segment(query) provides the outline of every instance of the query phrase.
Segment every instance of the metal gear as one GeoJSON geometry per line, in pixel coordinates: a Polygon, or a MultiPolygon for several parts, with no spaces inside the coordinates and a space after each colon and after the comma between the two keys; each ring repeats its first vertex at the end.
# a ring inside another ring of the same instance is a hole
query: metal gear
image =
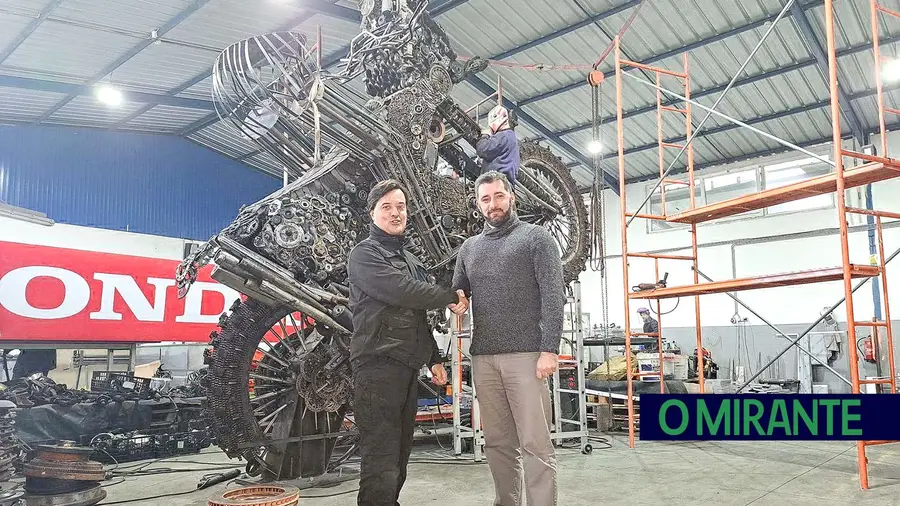
{"type": "Polygon", "coordinates": [[[293,506],[298,504],[299,498],[299,488],[277,485],[258,485],[238,488],[225,491],[208,499],[207,506],[293,506]]]}

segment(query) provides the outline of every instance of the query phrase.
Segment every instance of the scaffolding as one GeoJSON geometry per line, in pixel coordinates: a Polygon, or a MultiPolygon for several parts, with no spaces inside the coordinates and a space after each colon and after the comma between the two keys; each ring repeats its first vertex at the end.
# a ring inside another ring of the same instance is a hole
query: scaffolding
{"type": "Polygon", "coordinates": [[[453,444],[454,454],[458,456],[462,454],[467,445],[472,449],[474,461],[481,462],[483,455],[484,439],[480,413],[471,366],[471,357],[464,349],[464,343],[471,340],[471,307],[465,315],[457,315],[452,319],[451,336],[451,372],[453,423],[453,444]],[[468,381],[463,381],[463,370],[467,366],[469,370],[468,381]],[[463,409],[468,409],[468,417],[463,416],[463,409]]]}
{"type": "Polygon", "coordinates": [[[582,453],[586,454],[591,453],[592,447],[589,441],[587,422],[586,376],[584,353],[584,336],[580,282],[576,280],[570,285],[571,295],[567,297],[569,320],[569,329],[562,333],[571,337],[565,340],[570,343],[570,354],[563,354],[558,361],[558,366],[553,375],[552,388],[552,395],[554,411],[554,422],[551,437],[559,447],[565,439],[579,439],[582,453]],[[578,419],[564,418],[562,410],[564,399],[571,401],[575,399],[577,403],[575,415],[578,419]],[[571,370],[574,365],[575,375],[568,388],[562,385],[561,370],[571,370]]]}
{"type": "MultiPolygon", "coordinates": [[[[705,393],[703,343],[701,331],[699,295],[725,293],[791,342],[737,390],[741,391],[790,349],[798,344],[829,312],[825,313],[803,333],[788,336],[743,303],[734,293],[741,291],[843,280],[844,298],[831,307],[831,312],[845,302],[848,341],[850,380],[845,378],[802,347],[797,348],[849,384],[853,394],[861,394],[861,385],[890,385],[891,394],[897,391],[886,266],[900,251],[885,257],[881,219],[900,219],[900,213],[847,207],[845,190],[900,177],[900,161],[887,157],[885,113],[900,115],[900,110],[884,107],[880,66],[884,60],[881,56],[878,28],[881,15],[900,19],[900,14],[870,0],[876,89],[881,139],[881,156],[844,149],[841,142],[840,111],[835,40],[833,0],[825,0],[825,28],[827,43],[827,73],[832,121],[832,159],[827,159],[714,110],[794,1],[790,0],[712,107],[706,107],[691,100],[687,53],[683,58],[683,70],[673,71],[622,59],[619,37],[615,37],[616,110],[624,292],[626,350],[630,349],[632,337],[643,334],[631,331],[629,302],[639,300],[655,301],[658,309],[660,299],[694,296],[699,393],[705,393]],[[835,193],[840,235],[842,264],[837,267],[716,281],[703,274],[698,265],[697,225],[703,223],[810,197],[835,193]],[[712,114],[774,140],[784,146],[833,165],[834,170],[827,175],[699,207],[695,203],[694,162],[691,142],[712,114]],[[626,203],[622,85],[624,76],[656,89],[660,180],[635,212],[629,212],[626,203]],[[633,252],[628,249],[628,225],[636,218],[689,225],[692,254],[683,256],[633,252]],[[659,279],[659,261],[663,259],[683,261],[692,265],[693,285],[669,286],[663,282],[629,288],[629,262],[635,258],[652,259],[659,279]],[[890,370],[889,378],[860,379],[859,356],[856,345],[856,328],[884,329],[890,370]],[[873,216],[877,242],[877,263],[866,265],[852,263],[849,254],[848,214],[873,216]],[[865,321],[856,317],[852,296],[862,285],[880,276],[885,320],[865,321]],[[662,114],[679,114],[685,117],[686,140],[684,144],[666,143],[662,136],[662,114]],[[672,185],[688,186],[690,194],[690,208],[670,216],[665,208],[665,189],[672,185]],[[669,175],[682,153],[687,153],[687,181],[669,179],[669,175]],[[640,213],[658,187],[662,214],[640,213]],[[684,87],[683,96],[661,86],[661,77],[680,79],[684,87]],[[692,106],[707,110],[706,118],[692,131],[692,106]],[[624,71],[626,66],[656,75],[656,84],[624,71]],[[681,150],[665,170],[664,150],[681,150]],[[844,168],[844,157],[856,160],[860,165],[844,168]],[[661,94],[672,96],[664,105],[661,94]],[[862,280],[853,287],[854,278],[862,280]]],[[[632,363],[631,356],[627,353],[627,387],[629,446],[634,448],[635,428],[632,363]]],[[[857,452],[860,487],[868,490],[867,446],[897,441],[857,441],[857,452]]],[[[662,339],[661,321],[658,339],[662,339]]]]}

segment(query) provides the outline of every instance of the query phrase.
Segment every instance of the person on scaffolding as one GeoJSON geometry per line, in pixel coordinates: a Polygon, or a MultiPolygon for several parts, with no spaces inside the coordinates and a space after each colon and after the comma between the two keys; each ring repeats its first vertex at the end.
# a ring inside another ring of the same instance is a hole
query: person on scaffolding
{"type": "Polygon", "coordinates": [[[496,171],[505,175],[514,188],[520,163],[519,145],[514,129],[517,121],[514,113],[501,105],[497,105],[488,113],[488,128],[482,129],[482,134],[476,144],[476,154],[483,159],[485,163],[482,167],[482,174],[491,171],[496,171]]]}
{"type": "Polygon", "coordinates": [[[659,333],[659,328],[658,321],[651,316],[648,308],[642,307],[637,311],[643,321],[643,329],[642,329],[644,333],[659,333]]]}

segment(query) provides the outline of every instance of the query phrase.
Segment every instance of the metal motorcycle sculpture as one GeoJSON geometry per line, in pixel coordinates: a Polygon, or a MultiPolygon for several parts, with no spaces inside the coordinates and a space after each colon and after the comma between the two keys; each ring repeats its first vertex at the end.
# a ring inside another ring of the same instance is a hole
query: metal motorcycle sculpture
{"type": "MultiPolygon", "coordinates": [[[[186,294],[200,267],[214,260],[213,278],[245,295],[221,319],[206,354],[208,400],[219,446],[231,457],[247,459],[247,472],[270,479],[316,476],[347,460],[355,451],[350,402],[352,398],[348,346],[352,332],[345,264],[350,249],[368,233],[367,192],[376,181],[395,177],[409,189],[409,247],[423,260],[436,282],[450,284],[456,252],[465,238],[480,232],[484,222],[474,203],[473,181],[482,170],[462,145],[474,146],[481,129],[450,97],[453,86],[486,67],[486,61],[474,57],[463,64],[452,50],[445,32],[427,15],[427,0],[361,1],[362,27],[339,74],[326,74],[303,34],[282,32],[250,38],[228,47],[215,61],[213,93],[219,115],[283,164],[288,174],[287,185],[256,203],[242,208],[234,221],[185,260],[176,272],[180,298],[186,294]],[[363,73],[367,96],[353,88],[354,79],[363,73]],[[446,176],[448,166],[457,177],[446,176]]],[[[558,240],[567,283],[584,270],[588,249],[588,228],[585,204],[566,166],[547,149],[534,142],[520,143],[522,163],[516,188],[517,212],[522,220],[547,226],[558,240]]],[[[429,316],[435,331],[446,332],[447,316],[437,310],[429,316]]]]}

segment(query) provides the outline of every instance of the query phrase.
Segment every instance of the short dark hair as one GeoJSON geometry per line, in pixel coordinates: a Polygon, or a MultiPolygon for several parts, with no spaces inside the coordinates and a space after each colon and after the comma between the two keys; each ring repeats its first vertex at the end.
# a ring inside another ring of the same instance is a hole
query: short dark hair
{"type": "Polygon", "coordinates": [[[407,191],[399,181],[395,179],[388,179],[379,182],[373,186],[368,195],[367,201],[367,205],[369,212],[373,211],[379,200],[389,193],[395,190],[401,190],[406,197],[407,191]]]}
{"type": "Polygon", "coordinates": [[[478,188],[483,184],[488,184],[497,181],[502,181],[506,191],[512,193],[511,183],[506,175],[496,170],[491,170],[480,175],[475,182],[476,194],[477,196],[478,188]]]}

